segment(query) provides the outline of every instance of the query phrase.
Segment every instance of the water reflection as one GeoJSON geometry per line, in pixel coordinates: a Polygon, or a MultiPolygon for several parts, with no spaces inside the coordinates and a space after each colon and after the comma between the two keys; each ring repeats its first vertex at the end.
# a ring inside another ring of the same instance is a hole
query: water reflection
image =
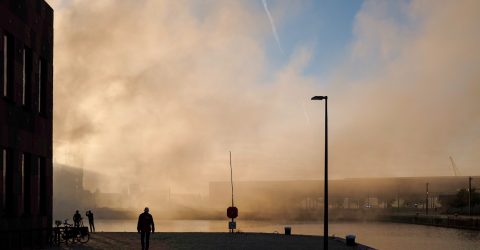
{"type": "MultiPolygon", "coordinates": [[[[404,224],[388,223],[330,223],[330,233],[342,237],[348,234],[356,234],[358,242],[380,249],[474,249],[479,249],[480,245],[480,232],[476,231],[465,230],[404,224]]],[[[263,232],[270,233],[275,232],[284,233],[284,226],[292,226],[292,234],[323,235],[323,223],[274,222],[268,221],[245,221],[239,220],[236,227],[243,232],[263,232]]],[[[227,220],[223,221],[215,220],[157,220],[155,223],[157,231],[162,232],[228,232],[227,220]]],[[[96,220],[97,231],[122,232],[135,232],[137,220],[96,220]]]]}

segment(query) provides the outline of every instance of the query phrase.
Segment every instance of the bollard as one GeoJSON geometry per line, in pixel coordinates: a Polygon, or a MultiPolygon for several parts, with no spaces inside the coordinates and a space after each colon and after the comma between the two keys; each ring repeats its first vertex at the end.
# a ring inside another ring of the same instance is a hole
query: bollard
{"type": "Polygon", "coordinates": [[[349,246],[354,246],[356,245],[355,240],[356,236],[354,235],[347,235],[346,238],[346,245],[349,246]]]}
{"type": "Polygon", "coordinates": [[[291,227],[285,227],[285,235],[291,235],[291,227]]]}

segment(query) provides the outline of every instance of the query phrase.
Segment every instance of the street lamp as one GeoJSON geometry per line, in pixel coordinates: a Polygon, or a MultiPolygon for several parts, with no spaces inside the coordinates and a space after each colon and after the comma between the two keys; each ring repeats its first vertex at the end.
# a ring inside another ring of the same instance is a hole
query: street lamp
{"type": "Polygon", "coordinates": [[[324,249],[327,250],[328,248],[328,97],[326,96],[315,96],[310,99],[313,100],[325,100],[325,156],[324,154],[325,160],[325,171],[324,176],[325,174],[324,185],[324,249]]]}

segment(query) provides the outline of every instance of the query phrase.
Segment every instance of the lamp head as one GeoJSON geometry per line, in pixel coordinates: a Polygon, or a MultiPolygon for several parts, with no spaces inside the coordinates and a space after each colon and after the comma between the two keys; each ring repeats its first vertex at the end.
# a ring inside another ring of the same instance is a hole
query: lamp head
{"type": "Polygon", "coordinates": [[[312,100],[325,100],[329,97],[325,96],[315,96],[310,99],[312,100]]]}

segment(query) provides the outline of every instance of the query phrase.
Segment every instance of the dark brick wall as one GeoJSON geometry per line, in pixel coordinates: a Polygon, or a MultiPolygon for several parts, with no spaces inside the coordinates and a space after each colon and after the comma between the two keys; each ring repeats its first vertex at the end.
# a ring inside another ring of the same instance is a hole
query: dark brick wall
{"type": "Polygon", "coordinates": [[[43,0],[0,0],[0,170],[3,165],[3,153],[6,152],[6,158],[7,166],[6,171],[0,171],[0,197],[5,193],[5,203],[0,199],[0,244],[0,248],[17,248],[19,243],[25,246],[42,244],[42,237],[37,233],[39,229],[51,227],[52,217],[52,124],[53,90],[53,9],[43,0]],[[19,237],[23,240],[4,241],[7,233],[11,239],[19,237]],[[8,56],[6,71],[4,69],[4,56],[6,52],[8,56]],[[6,36],[8,45],[7,52],[3,47],[6,36]],[[12,236],[12,232],[22,232],[22,236],[12,236]],[[5,95],[3,90],[6,83],[8,90],[5,95]],[[8,76],[6,80],[3,72],[7,72],[8,76]],[[7,177],[2,178],[5,172],[7,177]]]}

